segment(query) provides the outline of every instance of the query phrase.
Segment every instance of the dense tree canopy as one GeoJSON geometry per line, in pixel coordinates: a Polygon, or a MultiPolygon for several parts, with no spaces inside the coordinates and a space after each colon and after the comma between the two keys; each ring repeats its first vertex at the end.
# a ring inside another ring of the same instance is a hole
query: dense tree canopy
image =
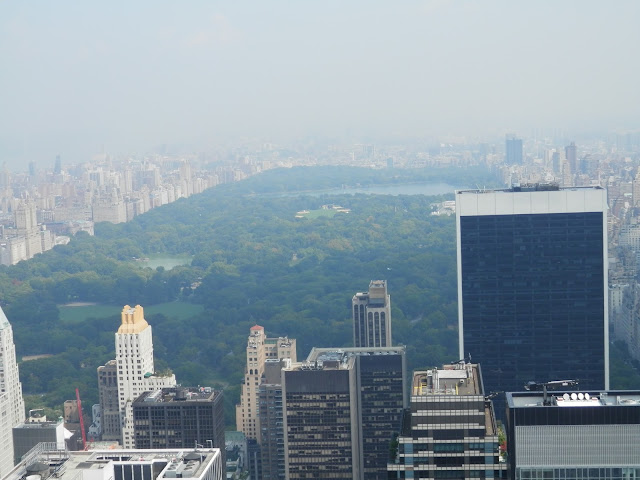
{"type": "MultiPolygon", "coordinates": [[[[95,238],[80,233],[72,242],[18,265],[0,268],[1,303],[14,328],[18,356],[49,354],[54,356],[21,363],[21,375],[25,393],[32,394],[29,405],[44,405],[56,409],[80,387],[86,404],[97,401],[96,367],[114,356],[114,335],[120,319],[116,314],[74,322],[61,322],[60,305],[70,302],[93,302],[121,307],[126,304],[148,306],[178,301],[178,308],[189,303],[201,305],[200,313],[186,317],[176,315],[170,310],[146,315],[153,329],[157,369],[171,367],[182,384],[224,386],[229,424],[233,422],[231,406],[236,402],[245,361],[246,336],[255,322],[264,326],[269,336],[288,335],[298,339],[298,358],[304,358],[312,347],[351,346],[350,299],[356,291],[366,290],[371,279],[387,279],[391,296],[394,344],[406,344],[409,369],[432,366],[457,359],[457,325],[455,249],[455,218],[430,215],[432,204],[446,197],[367,195],[280,196],[255,193],[313,189],[313,185],[325,188],[355,181],[395,181],[396,177],[371,169],[325,168],[272,171],[238,183],[217,187],[197,196],[155,209],[124,225],[98,224],[95,238]],[[192,265],[166,269],[143,268],[135,259],[154,253],[190,255],[192,265]],[[311,218],[295,218],[296,211],[318,209],[325,204],[340,204],[351,212],[311,218]]],[[[466,174],[456,169],[412,174],[412,179],[449,180],[458,184],[489,183],[490,175],[479,170],[466,174]]],[[[406,171],[399,171],[397,178],[408,178],[406,171]]]]}

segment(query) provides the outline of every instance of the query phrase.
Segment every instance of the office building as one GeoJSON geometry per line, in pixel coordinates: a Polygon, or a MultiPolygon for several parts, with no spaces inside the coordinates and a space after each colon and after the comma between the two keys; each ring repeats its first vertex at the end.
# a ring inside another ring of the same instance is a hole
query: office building
{"type": "Polygon", "coordinates": [[[13,427],[23,423],[25,419],[25,409],[15,350],[12,328],[5,314],[0,307],[0,478],[4,477],[13,467],[14,463],[13,427]]]}
{"type": "Polygon", "coordinates": [[[240,404],[236,405],[236,422],[237,430],[243,432],[247,438],[260,442],[260,422],[258,412],[258,401],[259,387],[265,368],[266,359],[291,359],[292,362],[296,362],[296,340],[286,337],[268,338],[262,326],[256,325],[251,327],[246,350],[246,365],[242,387],[240,404]]]}
{"type": "Polygon", "coordinates": [[[387,292],[387,285],[386,280],[371,280],[368,292],[356,293],[352,300],[354,347],[392,347],[390,295],[387,292]]]}
{"type": "MultiPolygon", "coordinates": [[[[459,355],[481,365],[486,392],[521,391],[526,383],[577,378],[586,389],[607,389],[609,382],[608,347],[607,217],[606,191],[599,187],[563,188],[552,185],[525,185],[503,190],[473,190],[456,192],[459,332],[459,355]]],[[[504,402],[496,398],[496,414],[502,419],[504,402]]]]}
{"type": "Polygon", "coordinates": [[[210,448],[127,450],[117,449],[71,452],[53,443],[40,443],[29,452],[24,457],[3,480],[22,480],[26,478],[42,480],[80,480],[160,480],[180,478],[184,480],[222,480],[226,477],[221,452],[218,448],[210,448]]]}
{"type": "Polygon", "coordinates": [[[219,448],[223,454],[223,464],[225,451],[223,396],[221,391],[216,391],[208,387],[191,388],[175,387],[146,392],[139,396],[133,403],[133,414],[135,449],[180,448],[193,447],[197,444],[207,447],[219,448]]]}
{"type": "Polygon", "coordinates": [[[507,134],[505,140],[505,163],[508,165],[521,165],[523,162],[523,146],[522,139],[516,137],[515,134],[507,134]]]}
{"type": "Polygon", "coordinates": [[[116,359],[98,368],[99,393],[103,415],[103,440],[117,440],[125,448],[134,448],[133,401],[146,391],[176,386],[175,376],[171,373],[155,371],[151,327],[144,318],[143,308],[138,305],[134,308],[126,305],[121,314],[121,324],[115,336],[116,359]],[[114,414],[115,393],[117,388],[118,422],[114,414]]]}
{"type": "Polygon", "coordinates": [[[581,479],[599,479],[604,480],[640,478],[640,391],[606,391],[582,390],[575,392],[535,392],[507,393],[507,438],[510,478],[514,480],[546,479],[550,480],[581,479]]]}
{"type": "Polygon", "coordinates": [[[259,408],[261,445],[260,452],[261,458],[260,465],[254,470],[260,470],[260,479],[265,480],[285,480],[284,432],[283,427],[283,405],[281,379],[281,369],[290,365],[290,359],[266,359],[265,364],[264,375],[259,387],[259,397],[258,402],[259,408]]]}
{"type": "Polygon", "coordinates": [[[318,478],[369,480],[386,479],[389,448],[394,435],[400,428],[403,410],[407,404],[407,393],[405,387],[405,347],[382,348],[313,349],[305,363],[294,364],[282,370],[282,383],[285,466],[287,479],[318,478]]]}
{"type": "Polygon", "coordinates": [[[500,459],[498,434],[492,402],[485,397],[480,366],[461,362],[454,365],[447,365],[442,368],[414,372],[412,386],[410,408],[406,410],[395,450],[395,461],[388,465],[389,479],[431,479],[435,478],[476,479],[489,479],[506,478],[507,464],[500,459]]]}

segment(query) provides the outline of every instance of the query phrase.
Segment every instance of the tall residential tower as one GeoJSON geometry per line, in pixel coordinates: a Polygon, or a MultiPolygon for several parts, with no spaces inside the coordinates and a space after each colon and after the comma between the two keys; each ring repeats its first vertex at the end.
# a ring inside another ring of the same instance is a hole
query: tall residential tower
{"type": "Polygon", "coordinates": [[[237,430],[242,432],[250,439],[254,439],[260,442],[260,427],[258,411],[259,388],[265,369],[265,361],[272,359],[284,359],[289,358],[292,362],[296,362],[296,340],[287,337],[267,338],[263,326],[256,325],[251,327],[246,350],[247,359],[244,382],[242,386],[241,403],[236,406],[236,422],[237,430]]]}
{"type": "Polygon", "coordinates": [[[391,315],[390,296],[387,292],[387,285],[386,280],[371,280],[368,292],[356,293],[352,300],[354,347],[392,347],[391,324],[391,315]]]}
{"type": "MultiPolygon", "coordinates": [[[[460,358],[468,358],[482,365],[485,391],[521,391],[526,383],[579,378],[581,388],[600,389],[609,387],[608,341],[607,234],[606,191],[600,187],[563,188],[540,184],[493,191],[479,190],[456,192],[459,332],[460,358]]],[[[497,402],[496,415],[503,416],[502,402],[497,402]]]]}
{"type": "Polygon", "coordinates": [[[133,401],[144,392],[175,386],[176,382],[174,374],[168,373],[156,373],[154,367],[152,332],[151,327],[144,318],[143,308],[138,304],[134,309],[127,305],[123,309],[121,316],[122,323],[115,335],[116,359],[98,368],[99,390],[102,407],[105,416],[103,440],[119,440],[124,448],[134,448],[133,401]],[[115,404],[114,396],[116,389],[119,418],[119,423],[107,422],[107,415],[110,408],[109,403],[115,404]]]}

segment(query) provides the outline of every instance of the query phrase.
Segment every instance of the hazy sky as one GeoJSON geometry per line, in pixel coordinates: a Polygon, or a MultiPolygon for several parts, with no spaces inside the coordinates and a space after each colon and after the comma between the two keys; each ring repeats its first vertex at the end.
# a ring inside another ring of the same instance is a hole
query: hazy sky
{"type": "Polygon", "coordinates": [[[376,137],[495,134],[513,131],[525,134],[532,128],[562,128],[570,131],[630,129],[640,128],[640,1],[620,1],[374,1],[370,0],[312,1],[128,1],[0,0],[0,160],[15,165],[31,160],[50,165],[57,153],[67,162],[80,161],[105,147],[109,152],[143,152],[161,144],[183,144],[200,150],[219,142],[254,136],[277,142],[315,135],[347,138],[365,135],[376,137]]]}

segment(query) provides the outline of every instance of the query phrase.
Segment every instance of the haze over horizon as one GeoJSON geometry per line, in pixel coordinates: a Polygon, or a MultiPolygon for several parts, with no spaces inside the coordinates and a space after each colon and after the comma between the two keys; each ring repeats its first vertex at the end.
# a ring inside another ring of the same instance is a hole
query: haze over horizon
{"type": "Polygon", "coordinates": [[[0,2],[0,161],[14,168],[32,161],[48,166],[59,153],[66,163],[84,161],[103,148],[112,153],[143,152],[162,144],[184,145],[197,151],[249,137],[280,144],[312,136],[335,138],[394,138],[501,135],[510,130],[524,135],[535,128],[560,128],[568,132],[638,130],[640,91],[637,87],[640,3],[630,0],[611,3],[589,1],[535,2],[484,1],[326,2],[156,2],[145,0],[137,2],[0,2]]]}

